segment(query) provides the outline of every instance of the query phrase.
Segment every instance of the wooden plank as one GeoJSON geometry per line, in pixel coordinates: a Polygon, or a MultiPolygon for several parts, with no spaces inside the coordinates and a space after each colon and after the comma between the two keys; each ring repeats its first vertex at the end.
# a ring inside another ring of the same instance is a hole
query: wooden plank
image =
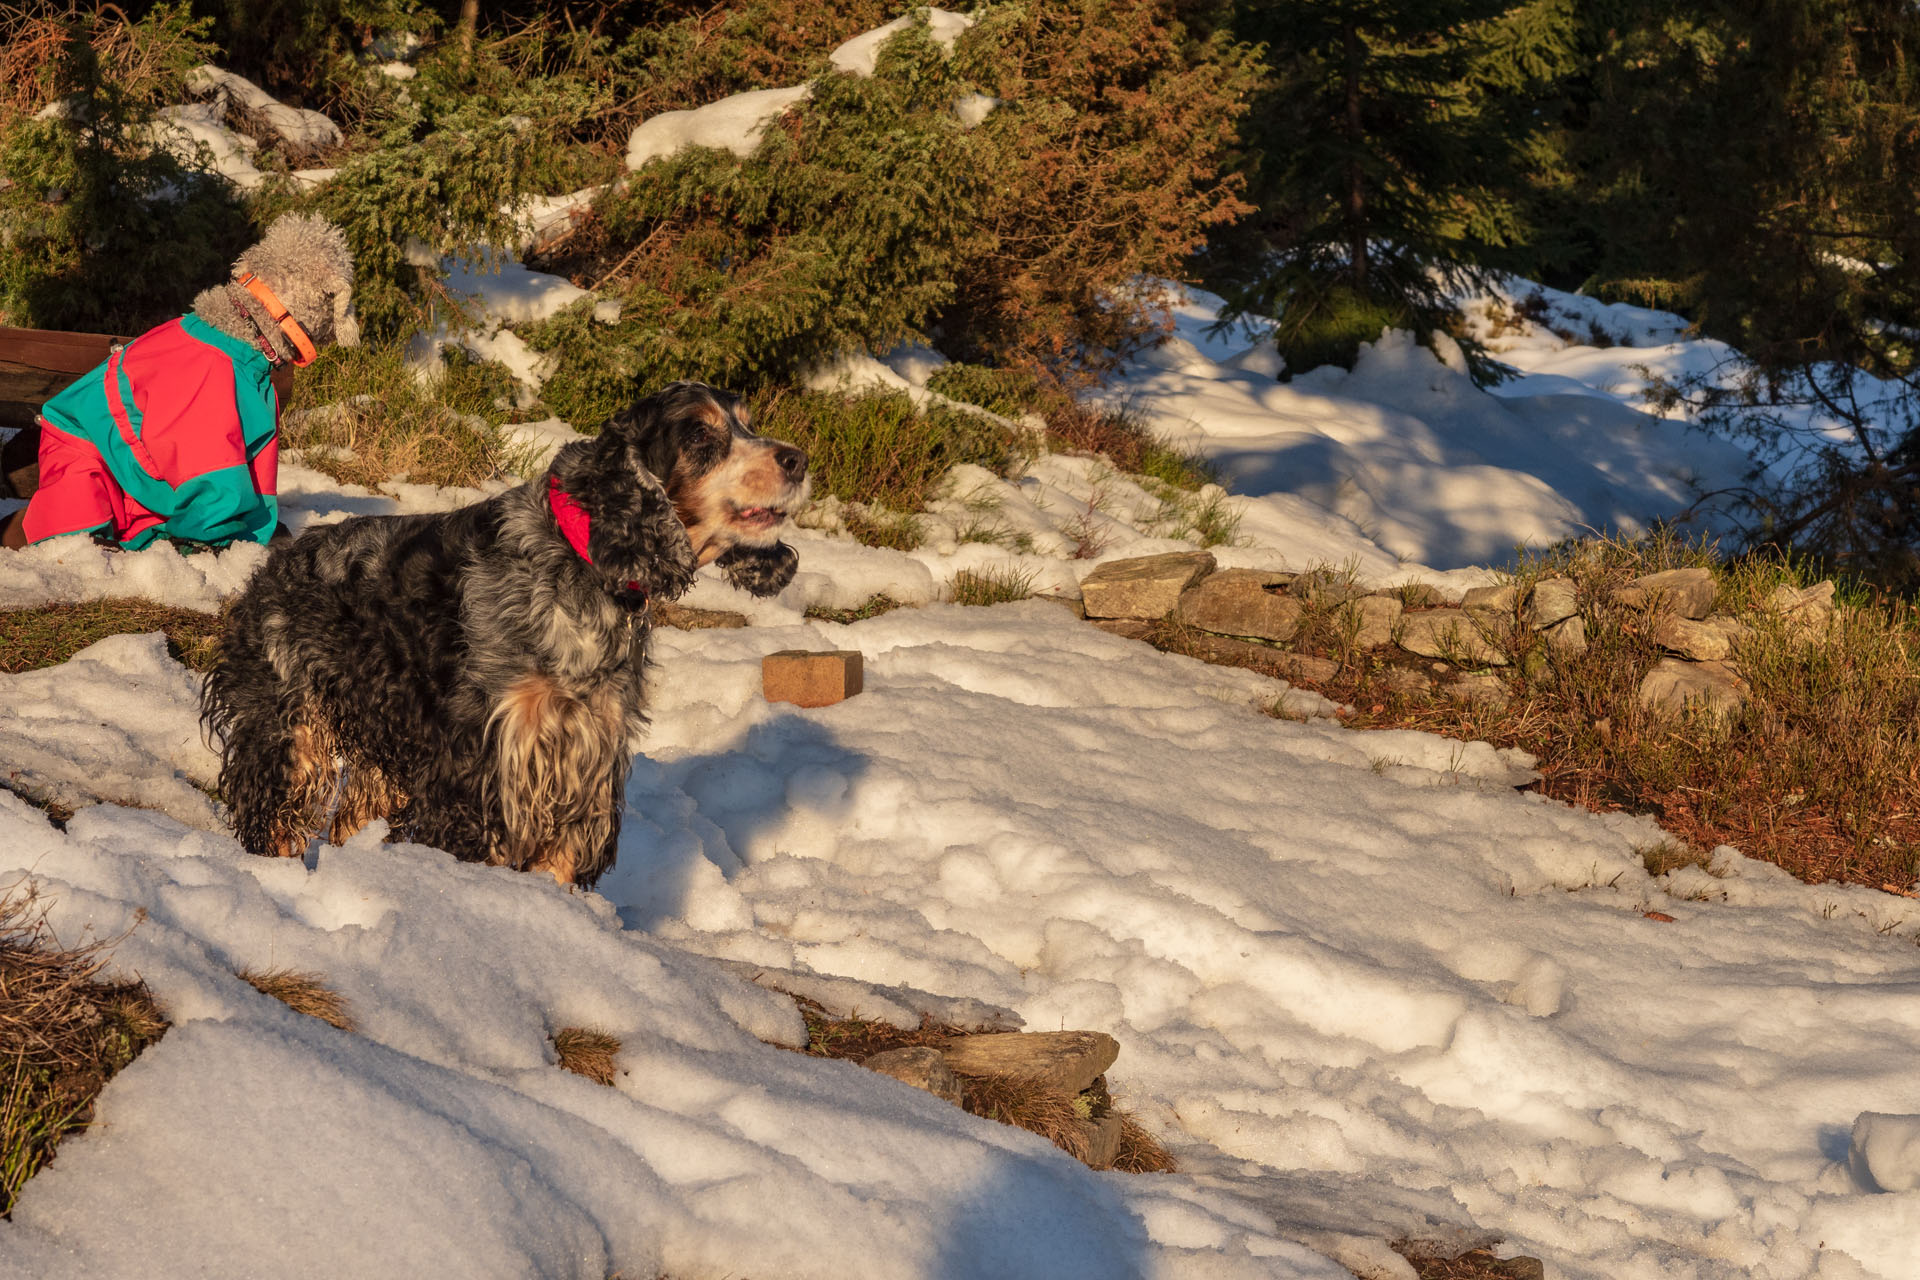
{"type": "MultiPolygon", "coordinates": [[[[112,343],[125,340],[108,335],[68,333],[0,327],[0,427],[18,427],[31,424],[43,403],[107,359],[112,343]]],[[[272,371],[271,379],[283,411],[292,404],[293,366],[283,364],[272,371]]]]}
{"type": "Polygon", "coordinates": [[[6,361],[0,361],[0,427],[18,428],[30,425],[45,402],[76,380],[81,374],[47,369],[6,361]]]}
{"type": "Polygon", "coordinates": [[[22,365],[75,375],[84,373],[107,359],[112,343],[125,340],[111,335],[36,330],[0,327],[0,363],[22,365]]]}

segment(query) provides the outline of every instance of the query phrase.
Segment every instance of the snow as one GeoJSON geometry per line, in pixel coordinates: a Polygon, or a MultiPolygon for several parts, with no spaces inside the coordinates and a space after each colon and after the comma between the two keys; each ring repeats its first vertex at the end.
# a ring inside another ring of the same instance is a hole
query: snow
{"type": "MultiPolygon", "coordinates": [[[[745,91],[695,109],[664,112],[644,120],[630,132],[625,167],[636,171],[654,159],[669,157],[693,146],[726,150],[744,158],[754,154],[768,124],[813,95],[810,83],[794,86],[745,91]]],[[[874,74],[880,48],[889,38],[915,24],[915,15],[905,15],[847,41],[829,53],[829,63],[839,72],[863,76],[874,74]]],[[[930,37],[938,47],[950,52],[957,37],[974,24],[974,18],[932,7],[915,11],[925,19],[930,37]]],[[[986,95],[971,93],[956,103],[955,111],[965,128],[978,126],[998,103],[986,95]]]]}
{"type": "Polygon", "coordinates": [[[163,635],[113,635],[89,647],[58,669],[0,675],[0,728],[8,745],[1,765],[9,787],[40,801],[72,808],[107,801],[153,809],[192,826],[213,830],[220,824],[209,794],[219,761],[202,741],[197,716],[198,680],[168,656],[163,635]]]}
{"type": "MultiPolygon", "coordinates": [[[[829,54],[829,63],[839,71],[866,77],[874,75],[880,48],[896,34],[912,27],[916,20],[916,14],[905,14],[879,27],[848,40],[829,54]]],[[[924,16],[930,39],[940,48],[950,53],[956,40],[976,21],[972,17],[935,8],[916,11],[924,16]]]]}
{"type": "Polygon", "coordinates": [[[626,154],[627,169],[639,169],[653,159],[668,157],[688,147],[707,147],[727,150],[746,158],[756,149],[768,123],[812,94],[809,85],[742,92],[698,109],[666,112],[648,118],[632,130],[626,154]]]}
{"type": "MultiPolygon", "coordinates": [[[[364,835],[306,865],[248,858],[206,818],[98,804],[55,831],[39,813],[0,795],[0,868],[32,872],[64,938],[131,930],[112,963],[151,982],[177,1025],[102,1095],[100,1123],[30,1184],[1,1240],[13,1275],[402,1273],[412,1268],[478,1274],[639,1274],[1341,1276],[1305,1248],[1389,1275],[1379,1242],[1405,1235],[1463,1244],[1498,1236],[1567,1277],[1903,1277],[1920,1224],[1911,1177],[1920,1043],[1920,908],[1887,895],[1803,884],[1727,850],[1696,880],[1648,878],[1635,851],[1660,837],[1647,820],[1590,815],[1514,791],[1531,762],[1488,746],[1261,715],[1281,683],[1148,650],[1036,600],[989,610],[930,604],[848,626],[798,619],[729,631],[657,632],[652,726],[630,783],[619,862],[594,895],[364,835]],[[1183,1160],[1178,1176],[1093,1175],[1026,1134],[978,1122],[899,1084],[760,1044],[794,1038],[792,1007],[745,980],[755,974],[838,1006],[911,1021],[931,991],[965,999],[972,1017],[1105,1030],[1122,1041],[1113,1087],[1183,1160]],[[759,698],[757,657],[796,646],[861,650],[867,690],[839,707],[804,713],[759,698]],[[348,999],[361,1031],[350,1037],[293,1015],[227,976],[244,965],[317,969],[348,999]],[[551,1068],[546,1034],[590,1022],[622,1039],[619,1084],[604,1090],[551,1068]],[[1888,1194],[1866,1195],[1849,1168],[1849,1124],[1854,1148],[1888,1194]]],[[[151,637],[115,637],[54,670],[8,679],[9,744],[91,717],[141,730],[85,737],[87,776],[145,778],[194,722],[193,684],[151,637]]],[[[194,743],[172,768],[204,786],[212,760],[194,743]]]]}
{"type": "Polygon", "coordinates": [[[516,260],[469,261],[455,256],[435,260],[443,272],[446,289],[477,313],[478,325],[453,328],[443,323],[411,340],[407,361],[422,379],[439,376],[443,349],[453,345],[463,348],[478,358],[501,363],[531,393],[536,393],[558,366],[557,355],[537,351],[506,325],[536,322],[551,317],[572,304],[593,295],[561,277],[532,270],[516,260]]]}
{"type": "Polygon", "coordinates": [[[338,125],[323,113],[307,109],[288,107],[249,80],[235,73],[207,65],[200,65],[187,74],[186,87],[195,95],[211,97],[216,108],[223,113],[231,105],[250,118],[261,122],[297,153],[305,154],[341,145],[344,139],[338,125]]]}
{"type": "Polygon", "coordinates": [[[155,141],[182,161],[191,164],[203,163],[244,191],[252,190],[264,182],[266,176],[251,159],[259,146],[255,140],[226,127],[222,122],[223,112],[217,104],[208,102],[166,107],[155,112],[153,122],[148,127],[155,141]]]}
{"type": "Polygon", "coordinates": [[[1857,1177],[1870,1189],[1893,1192],[1920,1190],[1920,1115],[1894,1115],[1866,1112],[1856,1118],[1850,1137],[1850,1158],[1857,1177]]]}
{"type": "Polygon", "coordinates": [[[1174,311],[1174,334],[1141,355],[1099,397],[1114,406],[1134,405],[1157,432],[1214,460],[1229,487],[1291,526],[1298,498],[1345,519],[1373,545],[1352,547],[1369,577],[1388,571],[1379,556],[1445,570],[1507,561],[1519,545],[1539,547],[1604,528],[1630,532],[1688,507],[1701,493],[1737,479],[1752,462],[1744,452],[1642,411],[1610,391],[1550,382],[1490,394],[1399,331],[1367,345],[1352,372],[1330,367],[1298,373],[1288,384],[1274,381],[1278,361],[1260,330],[1239,325],[1217,335],[1210,332],[1223,303],[1190,289],[1174,311]]]}
{"type": "Polygon", "coordinates": [[[244,542],[221,551],[185,555],[163,540],[138,553],[113,552],[81,537],[56,539],[0,555],[0,608],[19,608],[48,603],[71,603],[111,597],[140,597],[212,612],[223,599],[237,591],[265,558],[265,548],[244,542]]]}

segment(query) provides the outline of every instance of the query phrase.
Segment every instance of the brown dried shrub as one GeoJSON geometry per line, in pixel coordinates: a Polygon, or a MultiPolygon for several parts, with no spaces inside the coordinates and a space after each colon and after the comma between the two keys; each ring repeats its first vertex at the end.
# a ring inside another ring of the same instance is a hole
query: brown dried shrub
{"type": "Polygon", "coordinates": [[[323,976],[312,972],[278,968],[262,970],[244,968],[235,975],[263,994],[280,1001],[295,1011],[318,1019],[342,1031],[351,1032],[356,1029],[344,998],[326,986],[323,976]]]}
{"type": "Polygon", "coordinates": [[[167,1030],[167,1022],[142,982],[102,983],[97,978],[116,939],[98,940],[72,947],[62,947],[46,921],[46,908],[29,882],[0,894],[0,1215],[8,1214],[24,1183],[53,1157],[59,1141],[91,1122],[93,1101],[109,1079],[167,1030]]]}
{"type": "Polygon", "coordinates": [[[612,1086],[616,1075],[616,1059],[621,1047],[621,1040],[596,1028],[572,1026],[559,1029],[551,1037],[560,1067],[605,1086],[612,1086]]]}

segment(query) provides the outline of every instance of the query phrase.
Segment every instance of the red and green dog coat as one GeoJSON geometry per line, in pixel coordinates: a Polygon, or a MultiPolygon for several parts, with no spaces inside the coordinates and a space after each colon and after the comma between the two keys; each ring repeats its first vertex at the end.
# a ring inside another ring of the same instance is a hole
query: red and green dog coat
{"type": "Polygon", "coordinates": [[[94,533],[130,549],[144,548],[157,537],[218,546],[244,539],[266,544],[276,527],[278,401],[270,382],[271,366],[260,349],[189,315],[157,327],[115,350],[108,360],[43,405],[40,478],[25,514],[23,532],[29,543],[73,533],[94,533]]]}

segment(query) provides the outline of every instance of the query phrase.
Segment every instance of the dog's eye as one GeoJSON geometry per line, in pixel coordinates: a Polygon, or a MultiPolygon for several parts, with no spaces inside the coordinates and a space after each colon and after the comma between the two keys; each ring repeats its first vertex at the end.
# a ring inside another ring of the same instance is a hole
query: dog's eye
{"type": "Polygon", "coordinates": [[[683,465],[691,464],[695,468],[704,470],[726,455],[731,444],[725,430],[718,430],[704,418],[696,418],[682,431],[680,452],[683,465]]]}

